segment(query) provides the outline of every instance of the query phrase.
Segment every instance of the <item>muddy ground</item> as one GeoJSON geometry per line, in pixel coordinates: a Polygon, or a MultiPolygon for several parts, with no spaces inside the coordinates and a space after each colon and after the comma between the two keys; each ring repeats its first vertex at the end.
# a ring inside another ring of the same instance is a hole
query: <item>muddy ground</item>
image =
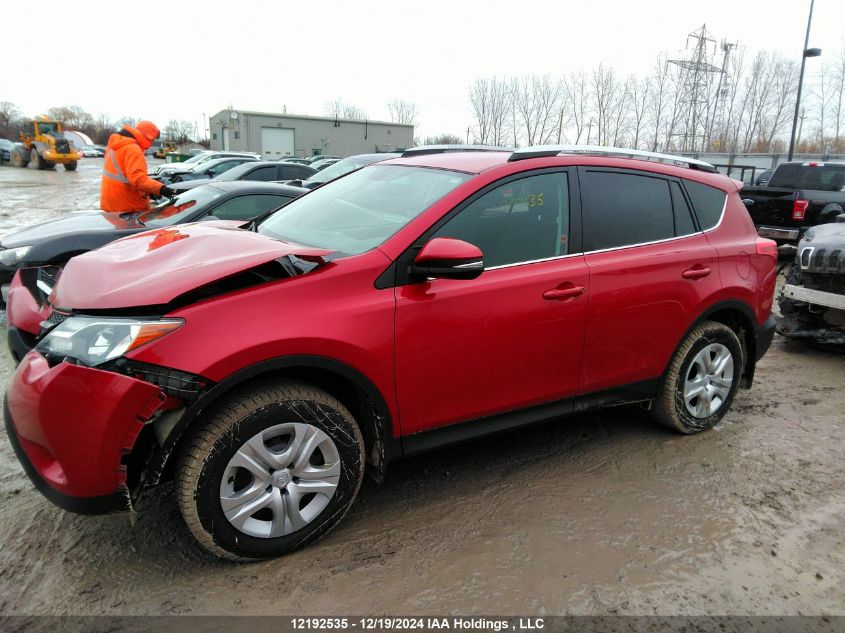
{"type": "MultiPolygon", "coordinates": [[[[733,409],[717,429],[693,437],[679,436],[656,425],[641,410],[624,408],[567,419],[415,458],[392,468],[383,486],[366,481],[358,502],[340,526],[321,542],[285,559],[243,565],[218,562],[200,551],[181,521],[170,485],[144,495],[132,526],[127,516],[80,517],[56,509],[33,489],[15,459],[4,433],[0,439],[0,614],[444,614],[845,614],[845,357],[807,349],[779,338],[759,366],[754,389],[738,393],[733,409]]],[[[0,168],[0,230],[96,205],[100,159],[86,159],[76,174],[0,168]]],[[[5,388],[9,373],[7,357],[0,380],[5,388]]]]}

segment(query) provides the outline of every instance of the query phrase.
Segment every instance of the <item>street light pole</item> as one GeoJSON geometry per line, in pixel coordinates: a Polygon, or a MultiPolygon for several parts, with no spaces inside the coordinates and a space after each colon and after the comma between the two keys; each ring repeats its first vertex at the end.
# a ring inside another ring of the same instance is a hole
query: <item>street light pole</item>
{"type": "Polygon", "coordinates": [[[787,160],[791,161],[793,157],[796,135],[796,131],[799,115],[800,103],[806,59],[809,57],[816,57],[821,55],[821,49],[816,48],[810,49],[808,47],[812,18],[814,0],[811,0],[810,8],[805,38],[805,42],[802,54],[802,59],[793,122],[787,160]]]}

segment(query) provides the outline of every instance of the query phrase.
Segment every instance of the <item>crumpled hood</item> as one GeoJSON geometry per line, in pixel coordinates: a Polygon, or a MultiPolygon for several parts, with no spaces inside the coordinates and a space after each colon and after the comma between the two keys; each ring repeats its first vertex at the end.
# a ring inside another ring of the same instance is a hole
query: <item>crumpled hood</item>
{"type": "Polygon", "coordinates": [[[166,304],[187,292],[223,278],[288,255],[313,261],[329,255],[331,251],[282,242],[254,232],[238,228],[245,223],[216,221],[175,226],[142,233],[121,239],[97,250],[72,258],[66,266],[50,297],[50,303],[58,309],[71,310],[126,308],[166,304]]]}

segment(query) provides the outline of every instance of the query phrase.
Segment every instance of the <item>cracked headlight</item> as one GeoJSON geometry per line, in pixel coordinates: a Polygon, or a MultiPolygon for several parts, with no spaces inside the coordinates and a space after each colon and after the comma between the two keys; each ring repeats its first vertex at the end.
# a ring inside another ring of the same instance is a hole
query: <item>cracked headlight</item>
{"type": "Polygon", "coordinates": [[[88,366],[96,366],[125,354],[163,336],[183,325],[182,319],[143,320],[124,318],[106,318],[75,316],[67,319],[50,331],[38,344],[35,349],[45,356],[74,359],[88,366]]]}
{"type": "Polygon", "coordinates": [[[6,266],[13,266],[21,262],[32,248],[32,246],[21,246],[21,247],[5,249],[0,250],[0,263],[6,266]]]}

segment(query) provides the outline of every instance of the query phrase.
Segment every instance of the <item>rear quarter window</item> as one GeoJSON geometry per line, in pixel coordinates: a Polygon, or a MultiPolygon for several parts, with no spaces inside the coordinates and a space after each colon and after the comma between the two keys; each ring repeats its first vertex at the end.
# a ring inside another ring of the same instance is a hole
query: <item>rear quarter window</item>
{"type": "Polygon", "coordinates": [[[683,182],[687,191],[702,230],[706,230],[714,228],[720,221],[726,202],[727,194],[720,189],[692,181],[687,180],[683,182]]]}

